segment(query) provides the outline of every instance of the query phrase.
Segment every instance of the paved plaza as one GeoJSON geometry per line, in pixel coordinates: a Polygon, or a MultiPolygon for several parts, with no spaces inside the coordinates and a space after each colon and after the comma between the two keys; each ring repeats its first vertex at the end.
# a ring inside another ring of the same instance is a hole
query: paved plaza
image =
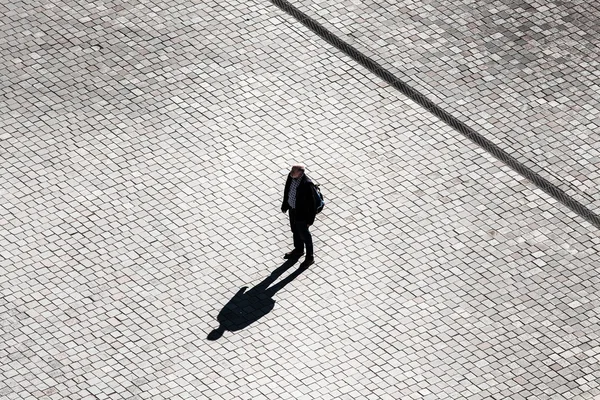
{"type": "MultiPolygon", "coordinates": [[[[600,230],[369,72],[268,1],[1,1],[0,7],[0,399],[470,399],[600,399],[600,230]],[[288,220],[280,210],[285,179],[292,162],[303,162],[325,195],[326,207],[313,226],[316,263],[304,271],[282,257],[292,246],[288,220]],[[230,329],[215,341],[208,338],[221,324],[230,329]]],[[[368,55],[594,212],[600,213],[600,161],[599,12],[597,2],[468,1],[394,2],[297,0],[291,3],[368,55]]]]}
{"type": "Polygon", "coordinates": [[[598,144],[600,127],[600,3],[596,1],[487,0],[383,1],[298,0],[294,3],[307,14],[433,100],[440,106],[485,135],[530,168],[540,174],[579,201],[600,212],[600,148],[598,144]]]}

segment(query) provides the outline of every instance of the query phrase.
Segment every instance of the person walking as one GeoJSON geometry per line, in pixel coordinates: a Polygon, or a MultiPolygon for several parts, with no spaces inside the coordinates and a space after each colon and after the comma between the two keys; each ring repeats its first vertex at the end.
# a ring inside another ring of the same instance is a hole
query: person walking
{"type": "Polygon", "coordinates": [[[293,234],[293,241],[294,249],[284,255],[284,259],[300,258],[304,253],[304,247],[306,247],[306,257],[299,267],[306,268],[314,263],[314,258],[312,237],[309,228],[314,222],[316,215],[316,204],[314,192],[314,184],[311,180],[305,173],[305,164],[293,164],[285,185],[283,201],[281,208],[283,213],[289,210],[289,217],[291,230],[293,234]]]}

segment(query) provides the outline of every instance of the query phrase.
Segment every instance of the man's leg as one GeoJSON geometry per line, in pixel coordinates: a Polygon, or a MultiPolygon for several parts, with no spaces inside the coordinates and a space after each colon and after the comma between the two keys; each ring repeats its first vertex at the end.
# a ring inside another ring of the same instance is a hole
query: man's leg
{"type": "Polygon", "coordinates": [[[295,211],[290,209],[289,215],[290,221],[290,227],[293,234],[293,239],[294,249],[292,252],[286,253],[285,258],[290,258],[296,255],[301,256],[304,252],[304,243],[302,239],[301,234],[298,229],[298,225],[295,216],[295,211]]]}
{"type": "Polygon", "coordinates": [[[313,247],[312,236],[309,230],[309,226],[306,223],[302,222],[297,224],[298,228],[299,236],[303,243],[306,247],[306,258],[313,257],[313,247]]]}
{"type": "Polygon", "coordinates": [[[310,233],[308,224],[302,223],[298,225],[298,230],[301,238],[306,246],[306,256],[304,261],[300,265],[301,268],[305,269],[314,263],[313,245],[311,233],[310,233]]]}
{"type": "Polygon", "coordinates": [[[301,254],[304,252],[304,241],[302,240],[302,236],[298,228],[298,224],[294,224],[293,232],[293,236],[294,252],[297,252],[301,254]]]}
{"type": "Polygon", "coordinates": [[[296,222],[297,230],[298,234],[300,238],[303,242],[306,247],[306,257],[304,261],[299,266],[304,269],[307,268],[314,263],[313,246],[312,237],[310,233],[308,224],[304,222],[296,222]]]}

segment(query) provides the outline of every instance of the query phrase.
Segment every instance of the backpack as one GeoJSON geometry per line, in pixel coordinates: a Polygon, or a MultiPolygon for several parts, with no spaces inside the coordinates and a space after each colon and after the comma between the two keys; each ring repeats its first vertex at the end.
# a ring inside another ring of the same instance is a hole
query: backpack
{"type": "Polygon", "coordinates": [[[313,187],[313,196],[315,200],[315,204],[316,214],[319,214],[323,209],[325,204],[323,195],[322,194],[320,190],[319,184],[314,184],[313,187]]]}

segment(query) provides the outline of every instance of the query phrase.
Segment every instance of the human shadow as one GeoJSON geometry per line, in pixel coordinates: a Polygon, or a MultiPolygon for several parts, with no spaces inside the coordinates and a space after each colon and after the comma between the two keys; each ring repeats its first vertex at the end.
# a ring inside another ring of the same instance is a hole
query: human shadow
{"type": "Polygon", "coordinates": [[[209,340],[217,340],[223,335],[225,331],[237,331],[245,328],[258,320],[271,311],[275,305],[275,301],[272,297],[281,289],[300,275],[306,268],[299,268],[282,280],[273,286],[269,287],[276,280],[285,272],[293,266],[296,260],[290,259],[276,269],[266,278],[259,284],[247,291],[247,286],[241,288],[236,294],[224,307],[219,313],[217,317],[220,326],[212,331],[207,338],[209,340]]]}

